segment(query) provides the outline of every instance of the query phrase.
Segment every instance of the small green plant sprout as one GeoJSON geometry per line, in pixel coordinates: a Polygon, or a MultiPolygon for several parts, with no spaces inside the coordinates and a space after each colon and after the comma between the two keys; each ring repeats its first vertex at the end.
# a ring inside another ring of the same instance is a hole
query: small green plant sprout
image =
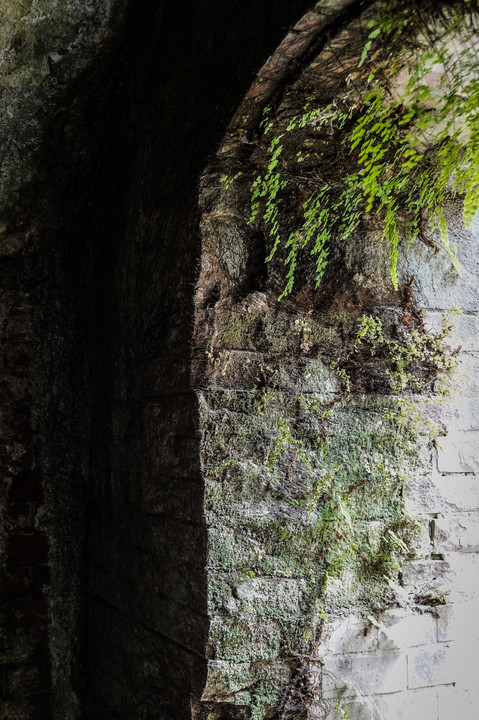
{"type": "MultiPolygon", "coordinates": [[[[400,443],[402,447],[406,447],[408,442],[407,438],[410,438],[409,442],[412,442],[413,438],[423,435],[433,444],[437,443],[439,437],[445,434],[445,430],[437,423],[426,416],[423,409],[418,405],[417,400],[407,396],[401,395],[402,396],[393,397],[391,406],[385,409],[382,415],[382,419],[385,423],[389,424],[397,430],[397,437],[401,439],[400,443]]],[[[447,392],[447,385],[445,388],[439,387],[436,382],[436,394],[434,398],[435,403],[440,402],[447,392]]]]}
{"type": "Polygon", "coordinates": [[[222,351],[210,350],[206,352],[208,359],[213,367],[221,373],[219,374],[223,377],[226,375],[227,369],[232,357],[232,353],[229,351],[222,351]]]}
{"type": "Polygon", "coordinates": [[[276,388],[265,387],[260,391],[259,396],[256,402],[256,410],[259,416],[264,414],[268,406],[274,401],[278,399],[279,393],[278,389],[276,388]]]}
{"type": "Polygon", "coordinates": [[[307,414],[314,413],[320,415],[322,418],[326,417],[325,413],[327,412],[324,408],[324,399],[320,396],[315,394],[309,395],[299,394],[298,399],[303,410],[307,414]]]}
{"type": "Polygon", "coordinates": [[[227,468],[234,467],[237,465],[236,461],[229,459],[223,459],[219,464],[205,473],[205,477],[213,477],[218,475],[227,468]]]}
{"type": "Polygon", "coordinates": [[[263,111],[263,115],[262,119],[260,123],[260,128],[265,136],[273,128],[273,123],[270,119],[269,114],[271,111],[271,107],[265,107],[263,111]]]}
{"type": "Polygon", "coordinates": [[[296,155],[296,159],[298,163],[302,163],[305,160],[310,157],[310,153],[303,153],[303,151],[301,150],[299,150],[296,155]]]}
{"type": "Polygon", "coordinates": [[[334,712],[337,713],[338,717],[342,720],[347,720],[348,717],[349,719],[349,713],[345,708],[342,700],[341,700],[335,705],[334,710],[334,712]]]}
{"type": "Polygon", "coordinates": [[[277,428],[277,433],[268,457],[266,464],[267,468],[272,469],[277,465],[282,455],[286,453],[293,447],[299,456],[307,463],[307,459],[304,450],[304,443],[293,434],[289,420],[284,417],[279,417],[277,428]]]}
{"type": "Polygon", "coordinates": [[[330,369],[334,370],[341,383],[343,389],[348,395],[351,390],[351,377],[349,373],[341,365],[341,360],[333,360],[330,364],[330,369]]]}
{"type": "Polygon", "coordinates": [[[371,355],[374,356],[378,346],[384,345],[385,341],[382,330],[382,324],[379,318],[368,315],[364,315],[359,320],[354,347],[356,353],[363,342],[367,342],[369,346],[371,355]]]}
{"type": "Polygon", "coordinates": [[[449,344],[451,334],[454,328],[448,317],[444,316],[439,330],[427,332],[421,324],[411,328],[404,324],[400,329],[398,339],[393,339],[385,333],[382,322],[379,318],[367,315],[360,317],[353,350],[357,355],[364,346],[368,349],[371,356],[379,355],[386,363],[384,372],[388,375],[388,383],[393,393],[400,394],[406,392],[426,392],[436,380],[451,376],[457,368],[457,358],[460,348],[452,349],[449,344]]]}
{"type": "Polygon", "coordinates": [[[289,528],[283,524],[278,521],[273,521],[273,527],[274,527],[278,537],[282,542],[286,542],[290,540],[292,536],[293,532],[291,528],[289,528]]]}
{"type": "Polygon", "coordinates": [[[243,173],[242,171],[238,171],[234,176],[230,177],[226,174],[222,174],[220,177],[220,183],[224,184],[226,190],[228,190],[232,185],[243,173]]]}

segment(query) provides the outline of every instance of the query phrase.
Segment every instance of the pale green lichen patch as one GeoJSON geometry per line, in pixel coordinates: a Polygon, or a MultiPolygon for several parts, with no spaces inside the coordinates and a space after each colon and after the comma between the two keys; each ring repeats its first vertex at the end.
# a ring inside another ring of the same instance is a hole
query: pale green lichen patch
{"type": "Polygon", "coordinates": [[[341,346],[341,336],[339,330],[340,323],[337,316],[319,316],[313,320],[307,314],[303,317],[283,311],[263,309],[241,309],[219,332],[214,344],[220,348],[239,348],[276,354],[295,347],[302,342],[309,343],[313,346],[332,348],[341,346]]]}
{"type": "MultiPolygon", "coordinates": [[[[208,563],[209,611],[214,619],[209,641],[215,657],[227,663],[220,666],[227,676],[235,660],[283,660],[283,670],[287,672],[290,653],[308,653],[325,611],[334,612],[380,610],[385,604],[398,602],[397,576],[403,561],[428,554],[428,524],[408,516],[403,497],[405,479],[424,471],[430,460],[427,448],[429,430],[411,408],[409,399],[386,395],[384,357],[381,362],[379,394],[354,392],[355,380],[323,354],[309,358],[309,344],[296,357],[263,356],[257,388],[248,390],[218,389],[205,391],[199,399],[203,424],[203,459],[206,472],[205,503],[209,537],[208,563]],[[268,628],[269,645],[255,628],[268,628]]],[[[278,701],[277,684],[269,691],[269,676],[259,674],[230,701],[246,703],[255,717],[264,719],[278,701]]],[[[350,360],[350,343],[346,345],[345,366],[350,360]]]]}
{"type": "Polygon", "coordinates": [[[284,640],[282,631],[277,622],[259,621],[255,618],[253,623],[250,617],[246,616],[242,618],[235,618],[215,621],[210,625],[209,641],[214,649],[215,656],[224,660],[235,662],[242,662],[262,660],[274,660],[278,655],[284,640]]]}
{"type": "Polygon", "coordinates": [[[202,700],[228,701],[236,705],[246,705],[250,708],[251,720],[260,720],[273,717],[271,711],[276,705],[280,696],[282,687],[288,682],[290,671],[287,664],[279,662],[272,662],[266,663],[262,661],[257,662],[233,663],[216,661],[210,663],[206,685],[203,693],[202,700]]]}
{"type": "Polygon", "coordinates": [[[208,562],[211,568],[217,570],[226,570],[235,574],[245,572],[255,565],[257,559],[261,552],[261,549],[256,541],[241,532],[235,532],[224,527],[217,528],[211,527],[209,533],[209,541],[208,562]]]}

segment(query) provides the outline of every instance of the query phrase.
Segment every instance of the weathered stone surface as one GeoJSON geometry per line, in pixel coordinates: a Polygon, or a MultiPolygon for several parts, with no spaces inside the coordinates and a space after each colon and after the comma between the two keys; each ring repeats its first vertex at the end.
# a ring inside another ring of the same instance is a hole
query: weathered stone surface
{"type": "Polygon", "coordinates": [[[379,635],[381,632],[369,619],[359,616],[351,614],[344,618],[338,618],[329,622],[326,630],[324,642],[324,653],[328,655],[333,654],[344,654],[358,652],[376,651],[380,642],[379,635]]]}
{"type": "Polygon", "coordinates": [[[396,720],[437,720],[437,689],[419,689],[400,693],[389,696],[379,696],[374,698],[374,703],[379,714],[378,716],[379,720],[388,718],[396,720]]]}
{"type": "MultiPolygon", "coordinates": [[[[326,720],[336,720],[343,714],[348,713],[347,717],[355,718],[355,720],[375,720],[379,717],[376,708],[376,704],[373,698],[367,696],[359,700],[353,701],[349,698],[345,698],[339,701],[332,701],[333,710],[326,715],[326,720]]],[[[314,718],[321,717],[321,710],[318,710],[317,716],[313,715],[314,718]]]]}
{"type": "Polygon", "coordinates": [[[323,682],[324,691],[328,697],[349,697],[358,695],[367,695],[377,693],[394,693],[407,689],[407,669],[406,656],[398,653],[368,654],[367,655],[355,654],[330,657],[327,661],[325,667],[329,674],[323,682]]]}
{"type": "Polygon", "coordinates": [[[474,720],[477,716],[477,709],[479,700],[478,691],[466,691],[453,687],[441,688],[438,693],[438,718],[448,718],[459,717],[463,720],[474,720]]]}
{"type": "MultiPolygon", "coordinates": [[[[118,29],[118,24],[127,0],[90,0],[86,2],[55,2],[44,0],[22,3],[5,0],[1,4],[2,22],[0,33],[0,72],[2,76],[2,123],[0,129],[0,155],[2,159],[2,170],[0,186],[0,206],[10,203],[29,175],[34,157],[42,145],[48,122],[56,111],[56,106],[62,96],[94,59],[98,62],[98,56],[118,29]]],[[[17,242],[10,237],[8,247],[17,242]]]]}
{"type": "Polygon", "coordinates": [[[451,431],[445,437],[441,437],[438,441],[438,468],[439,472],[456,474],[461,473],[475,473],[479,472],[479,467],[477,459],[477,449],[479,445],[479,433],[475,431],[467,432],[451,431]]]}
{"type": "Polygon", "coordinates": [[[477,431],[479,428],[479,407],[476,398],[463,397],[460,392],[456,395],[453,395],[452,400],[439,405],[432,402],[425,406],[425,413],[444,431],[448,428],[458,431],[477,431]]]}
{"type": "MultiPolygon", "coordinates": [[[[452,444],[432,472],[429,440],[404,438],[383,415],[391,407],[384,379],[369,359],[364,373],[354,368],[357,393],[348,405],[340,399],[344,383],[330,363],[350,347],[355,320],[363,310],[400,318],[403,305],[389,278],[389,253],[375,225],[331,253],[334,274],[324,294],[313,298],[305,267],[299,294],[279,307],[276,300],[284,273],[279,261],[265,266],[266,239],[248,226],[249,200],[242,186],[219,199],[214,172],[202,185],[204,243],[201,260],[196,227],[197,176],[250,75],[306,2],[248,4],[212,2],[186,13],[174,4],[145,0],[131,5],[124,28],[121,23],[124,0],[15,2],[1,2],[0,69],[4,74],[0,144],[2,162],[0,206],[8,210],[0,224],[1,438],[0,460],[8,472],[0,496],[6,563],[7,640],[0,649],[7,695],[0,714],[6,720],[79,720],[86,678],[86,716],[106,720],[142,718],[224,720],[268,717],[283,695],[325,612],[335,619],[317,653],[339,674],[351,720],[380,717],[435,720],[436,693],[417,684],[439,680],[448,665],[444,643],[462,631],[440,602],[476,596],[474,522],[462,529],[460,513],[476,510],[470,472],[476,469],[477,417],[476,351],[477,233],[467,233],[449,208],[465,271],[462,281],[452,276],[443,252],[436,258],[423,246],[406,253],[401,269],[405,283],[416,272],[418,294],[434,325],[442,308],[454,301],[467,308],[457,336],[467,352],[461,367],[470,414],[445,411],[439,418],[452,444]],[[305,503],[304,490],[319,479],[326,484],[321,499],[342,518],[339,534],[314,526],[317,503],[305,503]],[[403,511],[406,476],[423,518],[415,537],[403,511]],[[274,470],[281,424],[286,419],[299,441],[274,470]],[[468,496],[455,501],[437,473],[463,473],[468,496]],[[281,410],[265,410],[259,397],[264,388],[282,393],[281,410]],[[194,343],[191,320],[197,261],[201,267],[194,343]],[[440,652],[444,662],[433,678],[423,667],[440,652]],[[316,402],[332,420],[304,412],[304,402],[316,402]],[[414,553],[421,557],[398,574],[401,559],[414,553]],[[417,691],[405,691],[406,654],[413,684],[417,691]],[[88,652],[81,646],[85,618],[89,627],[88,652]],[[86,507],[89,511],[88,553],[84,554],[86,507]],[[83,604],[88,556],[88,612],[83,604]],[[333,504],[341,482],[346,497],[333,504]],[[314,607],[319,586],[324,607],[314,607]],[[379,696],[358,698],[358,688],[379,696]],[[323,463],[326,444],[333,469],[323,463]]],[[[266,64],[239,111],[218,156],[227,160],[247,155],[265,104],[280,97],[280,118],[309,92],[333,99],[342,80],[320,35],[326,29],[353,70],[357,68],[367,16],[361,19],[359,40],[346,24],[364,8],[359,2],[330,0],[305,15],[266,64]]],[[[445,693],[439,720],[453,716],[445,693]]],[[[310,717],[325,717],[319,706],[310,717]]]]}
{"type": "Polygon", "coordinates": [[[456,551],[463,553],[479,553],[479,515],[470,513],[462,513],[464,514],[448,516],[448,519],[440,518],[434,521],[435,530],[434,535],[434,547],[436,552],[440,553],[444,553],[456,551]]]}
{"type": "Polygon", "coordinates": [[[451,241],[455,243],[458,249],[458,256],[461,266],[461,276],[452,268],[446,253],[435,253],[420,242],[404,248],[399,261],[399,274],[406,283],[414,273],[415,279],[414,286],[418,304],[426,309],[446,311],[450,308],[459,308],[465,312],[476,312],[479,301],[479,289],[477,284],[478,262],[477,247],[479,235],[478,230],[478,219],[470,230],[465,230],[463,219],[451,203],[446,209],[451,241]]]}
{"type": "MultiPolygon", "coordinates": [[[[475,251],[478,233],[464,230],[457,206],[446,209],[467,271],[459,284],[444,253],[434,257],[426,247],[406,248],[399,269],[405,284],[416,274],[415,291],[431,328],[439,327],[442,312],[453,297],[467,314],[450,346],[464,342],[466,350],[457,380],[451,385],[452,407],[427,406],[425,395],[414,397],[403,412],[391,397],[389,382],[379,371],[375,359],[360,357],[348,346],[347,364],[354,390],[346,402],[343,396],[348,377],[330,371],[353,337],[356,320],[365,307],[368,314],[379,311],[396,339],[401,323],[401,299],[391,290],[388,250],[381,242],[378,227],[371,224],[351,242],[329,248],[335,275],[314,298],[310,290],[312,272],[303,259],[298,260],[296,292],[279,306],[275,300],[285,285],[281,258],[275,257],[254,283],[246,267],[254,267],[254,242],[266,256],[272,250],[267,224],[256,239],[250,220],[249,166],[243,165],[241,137],[247,140],[250,163],[261,176],[268,151],[251,131],[259,121],[262,106],[294,52],[303,53],[304,33],[311,31],[319,21],[310,13],[283,46],[284,56],[270,59],[236,114],[218,154],[202,179],[203,259],[196,295],[195,365],[201,383],[210,385],[199,401],[203,433],[202,459],[206,474],[206,513],[209,553],[209,605],[216,641],[210,667],[215,679],[207,694],[212,719],[215,696],[220,707],[243,703],[254,719],[268,717],[282,700],[279,687],[270,695],[261,669],[250,667],[246,690],[226,694],[230,672],[236,675],[227,637],[246,663],[249,645],[240,636],[251,637],[250,656],[268,658],[264,667],[273,667],[275,658],[315,655],[325,660],[323,688],[330,699],[345,698],[344,709],[353,720],[398,717],[437,720],[437,683],[449,682],[445,643],[438,638],[438,608],[471,592],[456,559],[461,539],[442,541],[443,527],[455,521],[446,515],[475,507],[473,484],[457,506],[440,483],[449,471],[466,479],[476,461],[475,348],[477,285],[475,251]],[[317,502],[307,509],[307,484],[329,467],[335,474],[333,494],[341,498],[340,482],[349,477],[340,533],[329,542],[324,535],[316,546],[320,526],[317,502]],[[245,623],[266,628],[266,619],[284,627],[283,651],[276,651],[282,634],[272,633],[272,655],[245,623]],[[427,653],[438,652],[437,676],[427,678],[422,669],[427,653]],[[409,560],[401,570],[399,559],[386,568],[382,564],[386,555],[396,552],[409,560]],[[313,640],[324,616],[330,619],[318,648],[313,640]],[[322,418],[307,412],[308,403],[327,410],[322,418]],[[436,452],[443,435],[456,449],[436,452]],[[413,662],[409,690],[406,677],[409,655],[413,662]],[[386,525],[394,517],[404,519],[404,525],[386,525]],[[364,558],[374,556],[373,573],[364,558]],[[374,493],[375,481],[382,490],[380,499],[374,493]],[[341,544],[350,531],[356,540],[341,544]],[[412,523],[405,510],[419,514],[412,523]],[[230,661],[218,665],[223,653],[230,661]],[[426,413],[435,423],[425,423],[426,413]]],[[[285,154],[299,150],[287,136],[287,123],[302,113],[297,98],[317,96],[327,102],[336,97],[340,75],[337,60],[354,69],[354,23],[338,28],[333,53],[326,45],[297,75],[270,112],[271,136],[283,140],[285,154]]],[[[315,159],[335,154],[312,121],[303,147],[319,149],[315,159]]],[[[294,224],[295,207],[277,211],[287,236],[294,224]]],[[[324,718],[319,688],[311,707],[311,718],[324,718]]],[[[321,669],[311,660],[318,689],[321,684],[321,669]]],[[[294,698],[294,672],[287,692],[294,698]]],[[[340,707],[330,717],[342,717],[340,707]]]]}
{"type": "Polygon", "coordinates": [[[408,661],[408,687],[413,689],[423,687],[456,683],[461,672],[456,663],[457,655],[453,646],[448,644],[439,646],[435,645],[415,650],[409,650],[407,655],[408,661]]]}
{"type": "Polygon", "coordinates": [[[383,634],[383,638],[380,644],[380,648],[386,651],[391,648],[407,648],[434,643],[437,639],[437,621],[433,614],[419,612],[413,615],[408,610],[398,609],[391,609],[382,613],[379,619],[382,627],[384,627],[383,634]]]}
{"type": "Polygon", "coordinates": [[[429,330],[440,330],[445,317],[448,322],[454,325],[454,341],[461,349],[461,355],[460,362],[464,357],[464,353],[479,352],[479,318],[475,311],[470,313],[464,312],[456,315],[447,309],[451,306],[446,306],[443,312],[436,310],[425,310],[424,315],[425,323],[429,330]]]}
{"type": "Polygon", "coordinates": [[[451,592],[455,586],[456,578],[456,574],[449,557],[447,561],[427,560],[420,560],[404,565],[401,571],[404,585],[408,591],[426,597],[431,597],[435,598],[444,596],[451,592]]]}
{"type": "Polygon", "coordinates": [[[479,487],[476,475],[468,474],[456,475],[452,474],[442,475],[438,473],[432,473],[428,476],[418,476],[408,479],[406,495],[406,502],[411,511],[417,513],[439,514],[444,512],[473,511],[479,509],[479,487]]]}
{"type": "Polygon", "coordinates": [[[280,6],[266,3],[252,15],[242,3],[213,3],[185,14],[169,2],[113,0],[4,0],[0,5],[0,71],[2,88],[0,134],[0,237],[1,409],[2,465],[9,469],[0,496],[3,546],[9,533],[11,564],[2,580],[2,610],[6,623],[0,658],[15,678],[0,712],[10,720],[99,718],[160,716],[177,719],[190,717],[190,691],[200,693],[205,662],[206,591],[203,570],[206,560],[202,515],[203,491],[199,465],[197,404],[190,383],[191,316],[197,246],[197,178],[252,74],[307,3],[300,0],[280,6]]]}
{"type": "Polygon", "coordinates": [[[479,638],[479,629],[476,621],[477,617],[477,603],[475,599],[470,601],[451,605],[449,604],[437,607],[438,623],[438,641],[445,642],[455,640],[462,644],[464,641],[473,642],[479,638]]]}

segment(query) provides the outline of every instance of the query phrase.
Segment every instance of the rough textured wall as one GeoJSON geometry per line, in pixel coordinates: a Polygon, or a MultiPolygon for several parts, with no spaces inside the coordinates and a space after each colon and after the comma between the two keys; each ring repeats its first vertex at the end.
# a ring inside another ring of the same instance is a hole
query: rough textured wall
{"type": "Polygon", "coordinates": [[[203,488],[199,458],[198,404],[190,380],[193,297],[199,251],[197,194],[199,173],[222,133],[226,121],[263,58],[281,38],[283,30],[299,12],[302,3],[264,3],[251,20],[252,4],[215,2],[200,5],[186,14],[180,4],[147,2],[140,15],[133,5],[127,23],[124,95],[127,99],[119,145],[122,218],[118,218],[117,184],[106,195],[110,209],[106,221],[101,203],[96,213],[104,238],[97,255],[96,298],[92,321],[95,331],[95,383],[90,530],[90,625],[87,717],[189,718],[191,693],[200,694],[206,669],[204,650],[207,630],[203,488]]]}
{"type": "Polygon", "coordinates": [[[2,521],[2,705],[0,713],[4,718],[80,717],[82,690],[84,534],[85,448],[85,349],[82,343],[81,237],[77,223],[89,202],[87,186],[97,159],[85,162],[85,145],[95,145],[97,126],[92,116],[91,139],[85,142],[78,116],[82,111],[82,93],[77,89],[87,75],[103,64],[121,16],[122,3],[2,2],[0,8],[0,66],[2,93],[0,205],[1,209],[2,319],[2,521]]]}
{"type": "Polygon", "coordinates": [[[189,393],[188,362],[192,297],[198,248],[197,215],[197,178],[255,70],[308,2],[263,3],[251,18],[252,4],[211,2],[194,8],[153,0],[132,3],[33,1],[0,3],[2,104],[1,141],[2,393],[2,580],[2,716],[17,720],[40,718],[188,716],[190,684],[201,685],[204,647],[202,485],[198,472],[196,398],[189,393]]]}
{"type": "MultiPolygon", "coordinates": [[[[354,252],[334,259],[331,284],[314,305],[307,290],[293,303],[277,306],[280,266],[264,266],[265,238],[246,227],[248,197],[217,185],[215,159],[202,190],[204,241],[201,251],[197,222],[198,177],[253,73],[309,2],[208,2],[192,7],[154,0],[123,2],[0,2],[2,91],[1,255],[2,429],[2,557],[1,717],[16,720],[55,718],[189,718],[192,692],[194,716],[216,718],[262,716],[292,679],[305,680],[299,697],[313,693],[321,666],[298,656],[305,625],[315,615],[314,633],[322,627],[311,605],[311,572],[330,550],[331,539],[308,536],[301,482],[310,479],[310,441],[328,430],[330,452],[346,465],[365,446],[391,451],[394,431],[376,427],[386,401],[371,391],[353,399],[327,428],[300,414],[299,393],[335,402],[343,384],[329,366],[329,354],[342,350],[363,307],[383,310],[391,327],[402,318],[407,297],[394,294],[386,279],[387,256],[367,233],[354,252]],[[275,444],[280,423],[299,419],[305,445],[288,457],[275,444]],[[202,275],[198,292],[193,384],[190,375],[194,283],[201,253],[202,275]],[[282,409],[267,400],[278,379],[287,399],[282,409]],[[286,464],[287,487],[274,486],[277,460],[286,464]],[[344,455],[345,433],[352,452],[344,455]]],[[[328,658],[336,684],[372,676],[371,667],[380,664],[378,704],[425,696],[427,714],[448,675],[419,676],[423,659],[448,655],[450,635],[459,636],[453,608],[427,577],[426,614],[385,613],[394,628],[417,619],[426,642],[421,650],[388,649],[392,677],[404,684],[404,660],[419,663],[406,692],[385,683],[384,634],[355,619],[359,605],[379,595],[377,581],[356,583],[354,567],[344,597],[331,583],[328,658]],[[372,639],[372,645],[356,644],[358,629],[372,639]],[[344,641],[352,625],[351,645],[344,641]]],[[[470,570],[474,552],[464,561],[463,548],[474,551],[474,483],[466,450],[441,455],[435,472],[428,472],[429,453],[419,456],[406,444],[392,465],[422,480],[416,502],[428,503],[420,522],[423,559],[411,562],[409,573],[470,570]],[[465,487],[465,500],[450,499],[449,474],[465,487]],[[450,503],[449,534],[439,516],[450,503]]],[[[309,13],[268,62],[235,119],[222,156],[251,155],[249,130],[255,131],[265,103],[280,103],[283,91],[297,81],[324,45],[325,29],[333,36],[361,9],[358,1],[322,3],[340,13],[332,18],[309,13]]],[[[420,288],[435,287],[440,295],[418,296],[433,312],[449,303],[450,281],[421,260],[420,288]]],[[[384,521],[384,508],[377,502],[370,514],[364,502],[356,518],[365,529],[384,521]]],[[[452,413],[446,419],[457,424],[449,448],[478,427],[452,413]]],[[[474,325],[475,296],[471,288],[461,331],[467,337],[474,325]]],[[[372,714],[349,697],[350,710],[372,714]]],[[[441,703],[450,701],[451,685],[440,691],[441,703]]],[[[469,387],[468,403],[474,408],[474,386],[469,387]]],[[[465,584],[463,610],[471,611],[465,584]]],[[[466,359],[474,366],[473,344],[466,359]]]]}
{"type": "MultiPolygon", "coordinates": [[[[319,2],[318,11],[307,14],[264,67],[237,112],[218,154],[202,178],[202,268],[197,288],[194,368],[200,407],[208,548],[207,567],[209,628],[207,684],[195,712],[202,718],[246,718],[291,717],[371,719],[446,720],[458,712],[472,720],[477,706],[477,686],[470,662],[476,642],[471,631],[478,590],[477,385],[477,228],[464,230],[460,205],[448,208],[451,231],[464,269],[461,278],[454,273],[445,254],[434,255],[432,248],[403,246],[399,291],[394,291],[389,273],[389,249],[381,244],[377,218],[369,217],[346,244],[331,247],[327,274],[319,292],[312,292],[313,273],[304,260],[298,263],[295,293],[278,303],[286,278],[281,256],[264,265],[272,243],[262,223],[251,223],[251,181],[265,170],[273,152],[264,148],[282,138],[284,163],[306,147],[311,154],[302,167],[327,172],[343,151],[330,132],[311,118],[288,136],[291,119],[304,117],[311,95],[325,106],[348,87],[348,70],[358,68],[367,13],[355,21],[355,3],[331,3],[329,9],[340,13],[325,19],[319,2]],[[356,348],[361,315],[379,316],[389,336],[408,344],[412,327],[433,335],[441,325],[442,313],[457,305],[463,312],[443,350],[463,345],[459,369],[449,406],[436,395],[414,394],[414,382],[401,398],[392,392],[386,359],[356,348]],[[268,105],[269,136],[263,140],[259,124],[268,105]],[[346,371],[352,388],[346,392],[346,371]]],[[[287,236],[303,198],[293,195],[280,208],[277,219],[287,236]]]]}

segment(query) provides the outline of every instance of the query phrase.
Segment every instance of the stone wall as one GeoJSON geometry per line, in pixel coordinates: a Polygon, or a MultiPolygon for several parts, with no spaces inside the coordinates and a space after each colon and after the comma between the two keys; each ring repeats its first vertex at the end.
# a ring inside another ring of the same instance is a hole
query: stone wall
{"type": "Polygon", "coordinates": [[[478,688],[472,662],[478,642],[474,619],[477,608],[479,588],[478,559],[479,544],[478,521],[479,490],[477,482],[479,442],[477,412],[478,281],[476,259],[479,227],[465,232],[460,209],[450,208],[450,221],[463,270],[461,277],[451,273],[448,261],[439,255],[431,257],[425,248],[406,251],[402,268],[404,280],[413,266],[416,271],[416,296],[429,328],[437,328],[452,307],[462,311],[453,320],[455,327],[451,341],[461,348],[458,370],[451,387],[451,396],[442,403],[430,405],[424,410],[441,428],[444,435],[437,439],[437,447],[421,449],[421,469],[408,477],[405,487],[405,505],[429,530],[414,559],[401,568],[402,597],[397,605],[372,618],[355,615],[334,619],[325,639],[326,668],[333,674],[328,686],[328,696],[343,699],[343,706],[351,718],[397,718],[443,720],[459,713],[461,717],[472,719],[477,711],[478,688]]]}
{"type": "Polygon", "coordinates": [[[2,716],[11,720],[31,718],[189,717],[189,691],[203,684],[205,660],[203,485],[199,471],[197,402],[189,383],[192,301],[199,245],[197,223],[197,179],[257,68],[308,2],[262,3],[260,8],[244,2],[202,4],[185,12],[183,5],[147,0],[136,2],[8,2],[0,2],[0,69],[2,81],[1,155],[2,391],[2,556],[2,716]]]}
{"type": "Polygon", "coordinates": [[[0,713],[3,718],[27,717],[32,713],[43,714],[49,706],[50,668],[48,648],[48,624],[47,601],[45,590],[50,578],[49,557],[49,539],[44,527],[37,520],[44,501],[43,479],[40,465],[41,447],[38,436],[36,408],[32,406],[31,384],[34,359],[34,345],[32,341],[32,310],[24,277],[24,270],[17,237],[4,237],[4,243],[1,260],[2,290],[2,420],[1,424],[3,481],[1,499],[2,615],[2,696],[4,700],[0,713]]]}
{"type": "MultiPolygon", "coordinates": [[[[285,133],[292,117],[300,117],[309,94],[329,103],[344,83],[344,68],[356,68],[364,37],[358,32],[368,13],[356,24],[354,3],[329,4],[326,14],[322,4],[305,16],[268,61],[236,113],[221,148],[202,178],[202,268],[197,288],[194,367],[200,411],[207,533],[207,570],[209,627],[207,684],[195,711],[198,718],[241,718],[294,717],[299,711],[312,718],[447,720],[457,712],[471,720],[477,706],[477,684],[471,662],[477,642],[473,618],[477,602],[478,501],[477,474],[477,229],[464,230],[460,202],[446,211],[463,270],[460,278],[451,268],[447,256],[423,245],[402,247],[399,292],[392,288],[387,247],[381,246],[374,220],[341,247],[331,247],[329,269],[318,294],[309,290],[308,267],[299,265],[294,295],[277,303],[286,278],[280,259],[263,265],[272,245],[264,228],[250,222],[250,182],[262,168],[259,125],[267,105],[272,138],[281,136],[285,154],[298,149],[285,133]],[[404,419],[372,359],[362,355],[363,369],[355,366],[350,353],[361,315],[380,316],[396,337],[412,314],[433,334],[452,307],[460,308],[448,345],[461,348],[458,373],[452,381],[449,400],[411,394],[404,419]],[[331,511],[330,499],[344,481],[341,528],[330,535],[323,514],[331,511]],[[355,382],[348,400],[335,362],[346,355],[355,382]],[[401,547],[391,565],[377,564],[386,536],[401,547]],[[404,433],[417,411],[422,418],[414,431],[404,433]]],[[[318,127],[305,130],[320,168],[338,151],[318,127]]],[[[277,215],[286,233],[291,231],[294,204],[277,215]]]]}
{"type": "MultiPolygon", "coordinates": [[[[2,669],[1,717],[12,719],[59,717],[78,718],[81,712],[83,645],[85,442],[85,350],[82,342],[84,301],[81,272],[87,263],[80,250],[82,243],[78,225],[91,194],[82,189],[91,179],[92,162],[84,162],[85,138],[76,121],[82,111],[84,95],[77,90],[85,73],[104,65],[122,16],[122,2],[98,3],[1,2],[0,69],[2,80],[2,119],[0,124],[1,170],[0,193],[1,232],[2,382],[2,562],[2,623],[0,661],[2,669]]],[[[90,141],[95,146],[99,125],[91,114],[90,141]]]]}
{"type": "Polygon", "coordinates": [[[341,38],[340,49],[348,46],[348,27],[370,4],[351,1],[323,2],[285,35],[289,26],[309,7],[308,1],[200,3],[186,13],[183,5],[155,0],[70,2],[0,2],[0,65],[2,92],[0,203],[1,460],[1,719],[16,720],[100,718],[104,720],[268,717],[278,702],[314,700],[312,717],[324,717],[340,700],[355,720],[374,716],[447,719],[460,709],[465,719],[473,701],[468,659],[476,589],[476,384],[477,235],[463,232],[456,207],[455,231],[467,272],[457,281],[443,258],[425,247],[405,255],[401,284],[416,274],[416,304],[434,329],[444,308],[459,304],[465,312],[456,322],[464,381],[451,408],[430,406],[427,410],[448,433],[431,448],[425,436],[397,447],[394,420],[383,421],[391,397],[373,389],[377,378],[370,363],[365,389],[344,402],[344,378],[330,364],[347,350],[362,311],[381,313],[388,327],[400,326],[410,296],[390,286],[387,252],[377,241],[377,227],[331,258],[331,279],[317,295],[310,291],[306,269],[294,300],[276,302],[283,278],[280,263],[265,265],[265,235],[249,226],[249,192],[244,178],[228,188],[219,180],[225,169],[231,177],[253,158],[255,136],[266,104],[289,113],[310,80],[303,72],[324,68],[322,93],[335,96],[338,78],[324,49],[327,38],[341,38]],[[393,557],[383,571],[396,574],[390,591],[358,561],[339,567],[352,524],[375,544],[384,528],[403,533],[411,546],[399,576],[393,557]],[[304,489],[316,475],[326,483],[351,482],[360,499],[339,535],[324,525],[321,536],[310,532],[312,507],[304,504],[304,489]],[[397,478],[407,476],[403,504],[381,496],[377,470],[374,500],[363,494],[362,467],[374,451],[376,464],[388,458],[397,478]],[[260,62],[277,46],[237,111],[217,157],[211,156],[260,62]],[[306,406],[309,400],[330,408],[328,422],[306,406]],[[401,519],[400,526],[387,525],[387,500],[401,519]],[[198,177],[210,158],[198,211],[198,177]],[[357,468],[337,478],[332,467],[357,468]],[[416,516],[412,537],[407,512],[416,516]],[[323,588],[325,562],[331,574],[323,588]]]}

